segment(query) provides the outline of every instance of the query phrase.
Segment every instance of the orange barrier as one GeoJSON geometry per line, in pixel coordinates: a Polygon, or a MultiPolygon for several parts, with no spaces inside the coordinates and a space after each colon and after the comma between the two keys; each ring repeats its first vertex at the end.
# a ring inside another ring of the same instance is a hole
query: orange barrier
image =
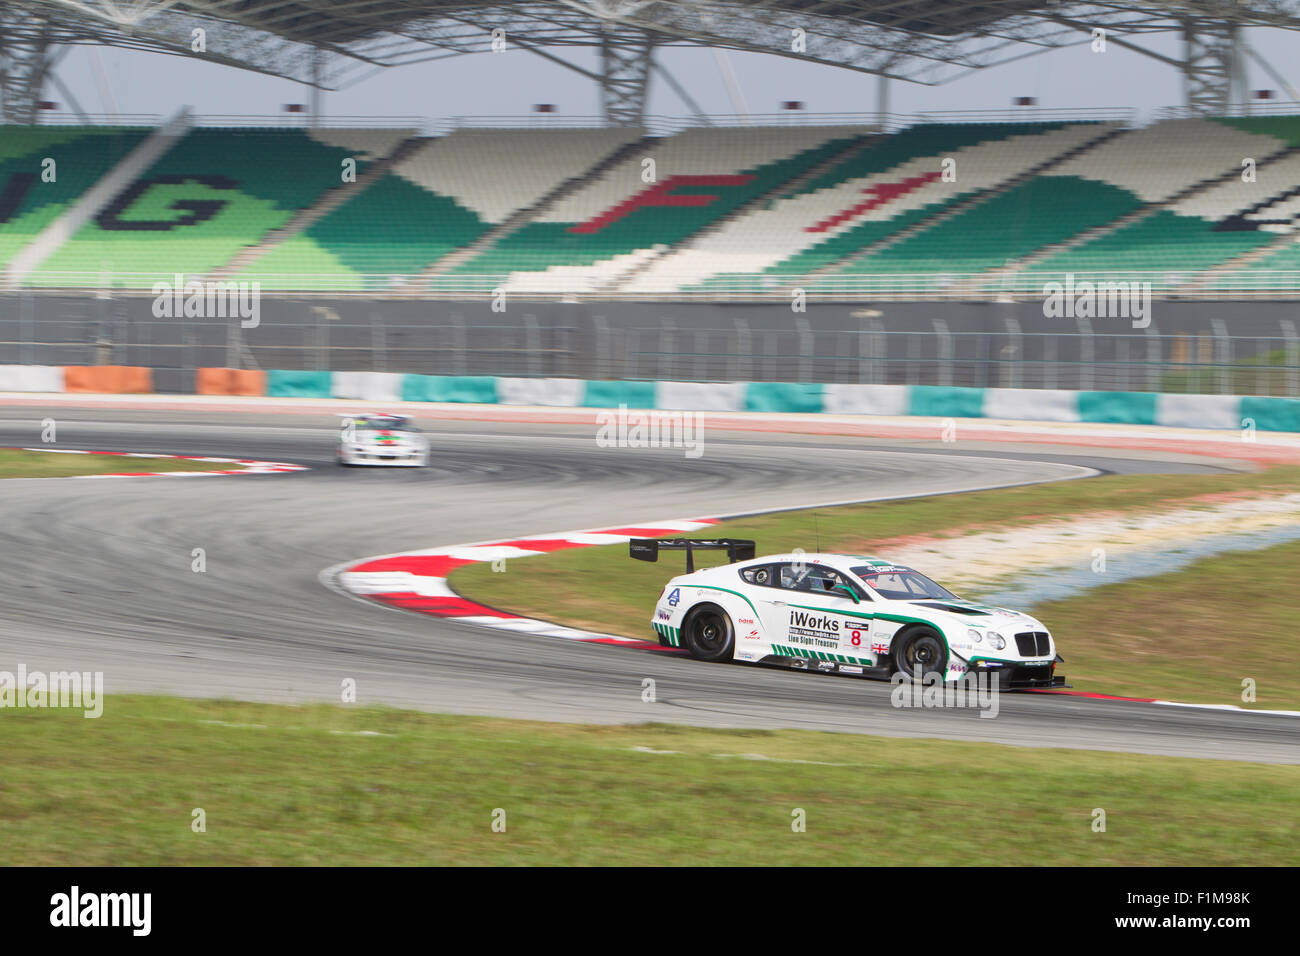
{"type": "Polygon", "coordinates": [[[147,394],[153,392],[152,369],[145,367],[115,366],[74,366],[64,368],[64,392],[70,392],[109,394],[147,394]]]}
{"type": "Polygon", "coordinates": [[[258,370],[247,370],[224,368],[197,368],[195,372],[195,394],[204,395],[249,396],[266,396],[266,372],[258,370]]]}

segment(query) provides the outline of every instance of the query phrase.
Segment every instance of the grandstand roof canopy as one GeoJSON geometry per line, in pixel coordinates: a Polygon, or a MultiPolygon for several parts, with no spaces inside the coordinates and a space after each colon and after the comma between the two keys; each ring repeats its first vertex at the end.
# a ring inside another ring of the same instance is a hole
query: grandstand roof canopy
{"type": "Polygon", "coordinates": [[[507,42],[529,47],[596,46],[605,38],[643,31],[662,45],[699,45],[765,52],[929,83],[940,82],[959,73],[1087,39],[1093,26],[1126,36],[1183,29],[1187,21],[1210,20],[1293,29],[1300,28],[1300,0],[1119,0],[1112,2],[1013,0],[728,0],[722,3],[673,0],[288,0],[3,0],[1,33],[11,40],[25,32],[40,31],[57,43],[97,43],[199,56],[305,82],[335,86],[360,67],[396,65],[491,49],[493,28],[505,29],[507,42]],[[207,29],[207,52],[192,52],[192,29],[207,29]],[[794,28],[806,31],[806,50],[791,49],[794,28]],[[313,50],[323,51],[326,61],[313,70],[313,50]]]}
{"type": "Polygon", "coordinates": [[[0,70],[12,87],[15,63],[35,49],[78,44],[99,44],[187,55],[327,88],[343,87],[367,71],[493,49],[493,31],[502,31],[507,48],[523,48],[576,69],[601,83],[607,97],[643,100],[656,46],[701,46],[762,52],[927,84],[943,83],[964,73],[1090,39],[1093,28],[1105,28],[1112,42],[1137,49],[1214,85],[1235,53],[1223,45],[1235,25],[1300,29],[1300,0],[867,0],[320,0],[0,0],[0,70]],[[1141,35],[1173,30],[1193,39],[1183,60],[1146,51],[1141,35]],[[597,47],[602,52],[599,74],[565,60],[563,47],[597,47]],[[193,30],[204,29],[205,49],[195,50],[193,30]]]}

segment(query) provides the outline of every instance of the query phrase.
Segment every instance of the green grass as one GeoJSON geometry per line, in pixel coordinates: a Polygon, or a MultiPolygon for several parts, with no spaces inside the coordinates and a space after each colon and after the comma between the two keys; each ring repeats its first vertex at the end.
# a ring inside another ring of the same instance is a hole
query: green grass
{"type": "MultiPolygon", "coordinates": [[[[1240,679],[1254,676],[1261,688],[1257,708],[1300,708],[1300,666],[1295,652],[1292,595],[1300,550],[1290,545],[1255,552],[1209,558],[1179,573],[1106,586],[1070,600],[1031,609],[1054,632],[1067,663],[1063,670],[1076,687],[1098,692],[1213,703],[1240,703],[1240,679]]],[[[1288,466],[1242,475],[1161,475],[1115,476],[983,492],[817,509],[775,514],[724,522],[709,534],[756,539],[760,553],[782,553],[795,548],[873,554],[877,542],[912,534],[966,534],[1097,511],[1147,512],[1181,506],[1190,497],[1220,493],[1279,493],[1300,491],[1300,468],[1288,466]]],[[[665,581],[684,568],[681,555],[668,555],[658,565],[628,560],[626,545],[577,549],[508,561],[505,573],[493,573],[490,563],[470,565],[454,571],[450,582],[458,592],[494,607],[571,626],[654,640],[648,620],[665,581]]],[[[701,555],[700,566],[725,560],[720,554],[701,555]]]]}
{"type": "Polygon", "coordinates": [[[23,449],[0,449],[0,478],[29,478],[62,477],[127,472],[182,472],[209,471],[223,467],[210,462],[175,459],[132,458],[116,455],[77,455],[53,452],[31,451],[23,449]]]}
{"type": "Polygon", "coordinates": [[[726,731],[658,725],[609,727],[551,724],[321,705],[296,707],[152,697],[109,697],[98,721],[67,710],[4,710],[5,742],[0,751],[0,834],[9,860],[32,865],[103,865],[438,864],[1069,865],[1293,865],[1300,831],[1300,767],[796,731],[726,731]],[[1093,809],[1106,810],[1107,832],[1091,831],[1093,809]],[[190,830],[195,807],[206,813],[206,833],[190,830]],[[794,809],[806,811],[806,833],[791,831],[794,809]],[[490,829],[495,808],[506,811],[506,833],[490,829]],[[1016,807],[1013,831],[1004,826],[1006,807],[1016,807]]]}
{"type": "Polygon", "coordinates": [[[1062,668],[1076,687],[1116,694],[1269,709],[1300,709],[1300,671],[1294,598],[1300,558],[1300,541],[1254,551],[1229,553],[1203,559],[1178,572],[1108,585],[1069,599],[1038,605],[1033,612],[1051,628],[1068,663],[1062,668]],[[1241,700],[1244,677],[1255,680],[1257,700],[1252,703],[1241,700]]]}

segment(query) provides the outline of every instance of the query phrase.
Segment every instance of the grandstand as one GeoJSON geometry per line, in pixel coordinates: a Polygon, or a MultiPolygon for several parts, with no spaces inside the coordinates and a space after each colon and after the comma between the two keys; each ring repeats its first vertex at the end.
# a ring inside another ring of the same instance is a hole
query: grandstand
{"type": "Polygon", "coordinates": [[[443,375],[475,392],[484,376],[565,379],[1018,388],[1296,395],[1300,389],[1300,332],[1290,310],[1300,284],[1300,93],[1251,46],[1243,28],[1300,31],[1298,0],[1249,0],[1208,6],[1193,20],[1168,4],[938,0],[854,0],[812,7],[796,0],[718,0],[705,17],[694,2],[503,0],[489,8],[464,0],[379,0],[365,4],[190,1],[0,0],[0,360],[19,367],[149,366],[158,389],[184,392],[200,367],[283,372],[276,382],[334,373],[443,375]],[[573,68],[598,84],[601,116],[324,118],[316,93],[302,116],[92,116],[47,108],[61,53],[81,42],[188,56],[330,90],[363,71],[488,50],[498,30],[514,47],[573,68]],[[1114,43],[1181,72],[1185,102],[1140,118],[1131,107],[890,113],[890,83],[932,83],[1089,39],[1101,27],[1114,43]],[[705,115],[656,54],[669,45],[761,52],[878,77],[874,112],[705,115]],[[174,290],[178,278],[257,288],[261,324],[154,312],[159,284],[174,290]],[[1127,286],[1162,301],[1155,322],[1049,313],[1048,289],[1127,286]],[[1259,64],[1291,100],[1250,101],[1242,62],[1259,64]],[[650,79],[668,84],[692,115],[664,117],[646,111],[650,79]],[[220,25],[220,49],[191,50],[192,30],[220,25]],[[1183,47],[1174,57],[1147,47],[1148,36],[1174,32],[1183,47]],[[568,48],[592,49],[595,71],[565,61],[568,48]],[[792,22],[807,34],[806,49],[789,43],[792,22]]]}
{"type": "Polygon", "coordinates": [[[1280,294],[1300,292],[1300,115],[1175,118],[1135,127],[1126,116],[911,123],[888,133],[868,120],[831,125],[701,126],[655,136],[643,128],[460,129],[429,137],[410,129],[191,127],[157,147],[153,162],[140,163],[139,148],[158,131],[113,127],[6,127],[0,130],[0,267],[10,288],[145,290],[175,275],[242,279],[284,292],[475,296],[498,288],[525,295],[635,298],[787,295],[796,287],[821,296],[892,294],[988,296],[1041,288],[1054,275],[1139,277],[1171,295],[1248,288],[1280,294]],[[52,161],[58,176],[41,182],[52,161]]]}
{"type": "Polygon", "coordinates": [[[938,297],[976,300],[1040,294],[1045,283],[1066,274],[1147,282],[1162,296],[1300,293],[1300,254],[1294,241],[1300,204],[1300,103],[1249,103],[1245,62],[1262,67],[1295,101],[1300,95],[1254,46],[1245,29],[1300,30],[1297,0],[1237,0],[1188,11],[1168,4],[949,0],[853,0],[812,7],[798,0],[720,0],[703,13],[693,2],[503,0],[488,7],[468,0],[379,0],[361,5],[263,0],[113,3],[103,0],[0,0],[0,204],[0,289],[140,292],[173,277],[257,281],[268,293],[480,298],[495,292],[560,299],[779,299],[801,291],[821,298],[938,297]],[[234,118],[196,120],[183,110],[165,123],[95,123],[75,109],[72,126],[42,126],[47,85],[70,93],[57,74],[61,57],[81,43],[193,57],[329,90],[366,71],[497,49],[505,43],[595,80],[603,112],[596,124],[556,116],[493,120],[324,122],[315,95],[303,125],[234,118]],[[1138,123],[1130,110],[1017,110],[964,115],[897,116],[887,111],[890,82],[929,84],[1096,38],[1098,30],[1119,47],[1181,72],[1185,102],[1156,121],[1138,123]],[[853,116],[709,117],[657,56],[665,47],[693,47],[757,52],[876,76],[877,111],[853,116]],[[666,83],[695,117],[667,122],[646,112],[651,81],[666,83]],[[1159,33],[1178,36],[1183,51],[1172,56],[1147,42],[1159,33]],[[586,47],[594,52],[595,71],[566,59],[566,51],[586,47]],[[215,26],[223,42],[195,45],[192,37],[215,26]]]}

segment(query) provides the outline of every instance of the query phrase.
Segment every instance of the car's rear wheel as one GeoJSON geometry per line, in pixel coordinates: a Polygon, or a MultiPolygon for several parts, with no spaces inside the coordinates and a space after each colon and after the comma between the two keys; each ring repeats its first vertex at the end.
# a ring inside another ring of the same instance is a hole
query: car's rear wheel
{"type": "Polygon", "coordinates": [[[947,648],[941,636],[931,628],[923,627],[914,629],[904,634],[901,641],[897,643],[892,653],[894,670],[905,675],[905,679],[924,678],[933,674],[943,675],[947,669],[947,648]]]}
{"type": "Polygon", "coordinates": [[[731,658],[734,644],[734,629],[728,613],[716,605],[706,604],[693,609],[689,614],[682,627],[682,642],[691,655],[700,660],[709,661],[727,660],[731,658]]]}

